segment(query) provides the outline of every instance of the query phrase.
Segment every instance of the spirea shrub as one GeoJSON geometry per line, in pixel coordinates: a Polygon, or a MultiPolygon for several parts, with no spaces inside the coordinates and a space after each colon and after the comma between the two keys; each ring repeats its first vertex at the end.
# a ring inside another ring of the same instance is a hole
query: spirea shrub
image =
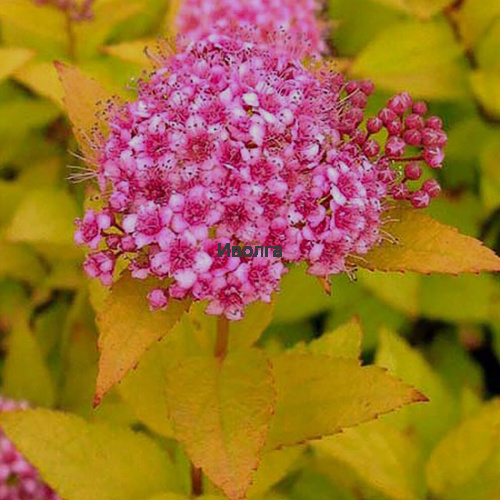
{"type": "Polygon", "coordinates": [[[367,81],[346,81],[342,75],[317,62],[307,65],[285,45],[270,46],[262,43],[252,30],[238,30],[231,35],[213,34],[202,40],[182,46],[146,79],[139,82],[137,99],[114,110],[109,116],[109,134],[96,145],[98,183],[106,206],[98,212],[90,209],[79,223],[75,241],[91,248],[85,264],[87,274],[111,286],[117,259],[122,258],[134,278],[143,279],[152,276],[163,280],[164,285],[149,292],[151,308],[167,307],[169,299],[208,300],[207,312],[237,320],[243,316],[245,306],[255,301],[269,301],[289,263],[306,262],[309,273],[324,278],[353,269],[358,257],[381,241],[384,215],[395,200],[407,202],[416,208],[426,207],[441,189],[434,180],[419,182],[423,165],[440,168],[446,139],[438,117],[426,117],[427,107],[404,93],[392,97],[376,117],[365,116],[365,108],[374,85],[367,81]],[[225,245],[280,248],[270,256],[219,255],[225,245]]]}
{"type": "MultiPolygon", "coordinates": [[[[58,500],[59,498],[54,491],[41,480],[37,471],[23,456],[16,448],[14,444],[5,436],[0,427],[0,500],[58,500]]],[[[0,396],[0,413],[14,411],[26,410],[29,406],[26,402],[7,399],[0,396]]]]}

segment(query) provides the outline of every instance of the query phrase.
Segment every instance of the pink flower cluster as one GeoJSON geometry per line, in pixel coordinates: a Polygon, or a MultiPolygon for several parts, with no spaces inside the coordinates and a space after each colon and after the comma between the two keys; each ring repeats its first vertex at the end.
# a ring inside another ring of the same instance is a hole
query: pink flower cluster
{"type": "Polygon", "coordinates": [[[307,262],[310,274],[325,277],[351,269],[353,256],[364,254],[381,239],[382,214],[392,200],[409,200],[414,207],[425,207],[439,192],[439,186],[433,179],[414,189],[425,163],[436,169],[442,165],[442,147],[446,139],[438,119],[425,117],[425,104],[413,102],[407,94],[396,95],[376,117],[365,120],[364,108],[373,89],[371,82],[346,82],[341,74],[321,68],[308,68],[281,46],[272,47],[251,39],[215,34],[184,47],[146,80],[139,82],[138,98],[112,113],[109,123],[110,133],[98,149],[98,181],[107,205],[98,213],[90,209],[78,224],[76,241],[93,249],[85,263],[87,274],[110,286],[117,258],[123,258],[134,278],[158,277],[166,284],[151,291],[149,298],[152,308],[165,307],[170,299],[207,300],[209,314],[224,314],[233,321],[241,318],[246,305],[255,301],[269,301],[289,263],[307,262]],[[218,256],[217,247],[226,245],[281,246],[283,257],[218,256]]]}
{"type": "Polygon", "coordinates": [[[294,50],[294,46],[301,45],[301,50],[310,54],[320,54],[326,51],[326,45],[324,41],[324,27],[320,21],[319,16],[322,6],[320,0],[183,0],[176,20],[179,33],[191,41],[197,41],[202,40],[214,33],[233,35],[235,27],[242,28],[248,28],[254,30],[258,41],[269,44],[276,42],[275,37],[281,38],[288,37],[290,50],[294,50]]]}
{"type": "Polygon", "coordinates": [[[35,3],[39,5],[49,5],[69,14],[72,20],[79,22],[93,19],[93,15],[92,8],[95,0],[34,0],[35,3]]]}
{"type": "MultiPolygon", "coordinates": [[[[15,447],[13,443],[4,435],[0,428],[0,500],[58,500],[59,497],[41,480],[37,471],[21,454],[15,447]]],[[[20,410],[24,410],[28,408],[27,403],[10,400],[0,397],[0,412],[4,412],[20,410]]]]}

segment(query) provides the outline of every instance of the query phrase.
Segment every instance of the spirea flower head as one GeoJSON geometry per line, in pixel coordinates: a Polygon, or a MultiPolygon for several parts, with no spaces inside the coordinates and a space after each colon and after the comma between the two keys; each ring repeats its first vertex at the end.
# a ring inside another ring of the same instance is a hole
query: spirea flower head
{"type": "Polygon", "coordinates": [[[312,54],[321,54],[327,49],[324,40],[325,27],[320,19],[320,13],[322,6],[320,0],[182,0],[176,22],[179,33],[192,41],[202,40],[215,33],[232,35],[236,26],[242,28],[249,28],[254,30],[258,41],[271,44],[276,36],[283,38],[285,32],[290,41],[289,48],[293,49],[294,45],[300,44],[305,51],[312,54]]]}
{"type": "Polygon", "coordinates": [[[269,301],[289,263],[307,262],[309,273],[322,277],[351,270],[353,256],[364,254],[381,239],[382,215],[392,200],[406,200],[416,207],[424,207],[440,191],[437,183],[429,180],[415,190],[425,162],[435,169],[441,165],[445,137],[437,118],[425,118],[426,108],[405,94],[394,96],[377,116],[364,121],[364,109],[374,86],[369,82],[346,82],[340,74],[324,68],[308,68],[281,47],[265,45],[251,39],[214,34],[202,41],[192,43],[166,59],[163,66],[138,85],[138,99],[128,103],[110,116],[110,132],[98,149],[98,181],[106,206],[99,212],[89,210],[79,223],[75,241],[89,245],[91,251],[84,266],[89,275],[111,285],[116,259],[124,259],[132,276],[142,280],[151,276],[163,280],[164,286],[150,291],[149,298],[152,308],[168,307],[168,300],[185,298],[208,301],[208,312],[236,320],[242,317],[245,306],[253,301],[269,301]],[[229,245],[280,248],[267,256],[229,255],[216,251],[229,245]],[[382,143],[375,138],[383,128],[386,132],[382,143]]]}
{"type": "MultiPolygon", "coordinates": [[[[59,496],[41,480],[37,471],[22,455],[16,448],[14,444],[4,435],[0,428],[0,500],[58,500],[59,496]]],[[[28,407],[27,403],[3,398],[0,395],[0,412],[4,412],[20,410],[24,410],[28,407]]]]}

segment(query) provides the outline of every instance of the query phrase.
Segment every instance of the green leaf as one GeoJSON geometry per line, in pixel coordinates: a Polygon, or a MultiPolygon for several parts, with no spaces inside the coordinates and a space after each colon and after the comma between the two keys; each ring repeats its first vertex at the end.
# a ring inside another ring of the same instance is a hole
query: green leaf
{"type": "Polygon", "coordinates": [[[79,417],[58,412],[40,409],[13,413],[5,413],[0,416],[2,429],[28,459],[40,472],[42,476],[57,492],[63,498],[74,500],[142,500],[169,489],[169,482],[173,469],[167,457],[151,439],[124,428],[94,423],[89,423],[79,417]]]}
{"type": "Polygon", "coordinates": [[[19,68],[26,64],[33,56],[33,52],[26,49],[18,48],[0,48],[0,81],[5,78],[9,76],[19,68]]]}
{"type": "Polygon", "coordinates": [[[448,389],[422,356],[420,352],[412,348],[400,337],[388,331],[382,331],[380,338],[380,345],[376,358],[377,364],[387,369],[395,376],[410,384],[425,393],[429,400],[428,404],[403,409],[397,414],[391,417],[400,428],[417,433],[430,448],[456,420],[456,403],[448,389]]]}
{"type": "Polygon", "coordinates": [[[491,500],[500,497],[500,477],[498,473],[500,465],[500,401],[496,400],[488,404],[449,433],[440,443],[431,455],[427,468],[427,481],[432,492],[439,498],[443,500],[491,500]]]}
{"type": "Polygon", "coordinates": [[[318,355],[288,353],[272,359],[278,399],[269,434],[268,449],[291,445],[337,433],[344,429],[373,419],[381,414],[389,412],[411,403],[425,400],[424,396],[411,387],[392,377],[382,369],[374,366],[360,367],[357,361],[318,355]]]}
{"type": "Polygon", "coordinates": [[[484,203],[489,210],[494,210],[500,206],[500,171],[499,167],[500,159],[500,135],[496,135],[487,142],[480,155],[481,178],[480,176],[482,198],[484,203]]]}
{"type": "Polygon", "coordinates": [[[135,367],[145,352],[156,342],[162,339],[172,328],[186,311],[188,307],[187,302],[171,301],[167,309],[154,312],[150,310],[147,299],[147,293],[154,284],[149,280],[142,281],[133,279],[129,275],[125,275],[113,285],[111,292],[97,318],[100,333],[99,340],[100,359],[95,400],[97,405],[104,395],[131,370],[135,367]]]}
{"type": "Polygon", "coordinates": [[[491,275],[471,276],[467,275],[459,276],[442,276],[435,275],[422,277],[420,297],[420,314],[428,318],[453,322],[486,322],[500,319],[500,291],[497,281],[491,275]]]}
{"type": "Polygon", "coordinates": [[[37,405],[50,406],[54,403],[55,397],[54,385],[39,344],[27,325],[15,323],[8,339],[8,350],[2,372],[2,395],[16,399],[23,399],[37,405]]]}
{"type": "Polygon", "coordinates": [[[360,479],[385,496],[394,500],[417,500],[422,498],[424,482],[422,463],[417,446],[408,435],[394,428],[383,421],[376,421],[345,430],[340,434],[326,438],[312,444],[315,449],[346,464],[352,468],[360,479]]]}
{"type": "Polygon", "coordinates": [[[275,395],[270,365],[264,353],[253,349],[232,352],[222,361],[212,357],[190,357],[180,361],[177,367],[170,369],[167,374],[167,396],[170,416],[176,437],[185,447],[188,454],[195,466],[202,468],[204,473],[232,500],[243,498],[251,483],[254,470],[258,467],[260,454],[264,446],[275,401],[275,395]]]}
{"type": "Polygon", "coordinates": [[[393,308],[411,316],[416,316],[418,313],[418,302],[420,282],[420,277],[413,273],[402,274],[360,271],[358,277],[360,283],[373,293],[377,298],[385,302],[393,308]]]}
{"type": "Polygon", "coordinates": [[[391,26],[379,35],[362,51],[354,62],[351,70],[354,77],[370,78],[380,87],[393,92],[410,91],[414,97],[451,100],[466,97],[468,93],[466,66],[462,56],[461,48],[455,40],[450,27],[444,22],[434,22],[424,23],[410,21],[391,26]]]}
{"type": "Polygon", "coordinates": [[[384,228],[392,237],[396,239],[397,243],[384,242],[370,251],[359,264],[363,267],[374,270],[387,271],[413,271],[427,274],[432,272],[454,274],[488,271],[500,271],[500,258],[491,250],[486,247],[478,240],[461,234],[454,228],[441,224],[420,211],[409,209],[401,209],[394,212],[394,218],[398,221],[389,223],[384,228]]]}
{"type": "Polygon", "coordinates": [[[6,277],[22,281],[33,284],[39,282],[45,276],[45,271],[40,260],[32,249],[28,245],[3,242],[0,241],[0,277],[6,277]]]}
{"type": "Polygon", "coordinates": [[[491,23],[488,30],[480,40],[476,49],[476,56],[478,65],[486,70],[493,72],[500,73],[500,62],[498,56],[500,49],[500,8],[499,10],[499,14],[495,21],[491,23]]]}

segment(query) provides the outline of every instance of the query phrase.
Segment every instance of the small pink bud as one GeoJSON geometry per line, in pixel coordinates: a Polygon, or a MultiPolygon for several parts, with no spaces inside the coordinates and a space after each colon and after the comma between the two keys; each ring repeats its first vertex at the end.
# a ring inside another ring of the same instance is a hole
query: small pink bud
{"type": "Polygon", "coordinates": [[[345,88],[347,93],[350,94],[351,94],[357,91],[360,87],[359,83],[356,81],[349,81],[348,83],[347,81],[345,88]]]}
{"type": "Polygon", "coordinates": [[[398,184],[392,188],[392,195],[395,200],[403,200],[407,199],[409,195],[409,191],[406,185],[402,184],[398,184]]]}
{"type": "Polygon", "coordinates": [[[380,146],[378,142],[374,140],[367,140],[363,146],[363,151],[368,157],[372,157],[377,156],[380,152],[380,146]]]}
{"type": "Polygon", "coordinates": [[[386,125],[397,118],[397,114],[395,112],[388,108],[384,108],[379,112],[378,116],[384,124],[385,125],[386,125]]]}
{"type": "Polygon", "coordinates": [[[427,179],[423,184],[422,189],[426,192],[428,193],[431,198],[435,198],[439,196],[441,192],[441,188],[438,182],[434,179],[427,179]]]}
{"type": "Polygon", "coordinates": [[[410,198],[411,203],[413,207],[419,209],[426,208],[429,206],[430,202],[430,197],[428,193],[422,190],[420,190],[413,193],[410,198]]]}
{"type": "Polygon", "coordinates": [[[370,118],[367,122],[367,129],[369,133],[373,134],[377,133],[382,129],[383,125],[383,123],[381,119],[377,117],[373,118],[370,118]]]}
{"type": "Polygon", "coordinates": [[[412,101],[411,96],[407,93],[401,93],[391,98],[388,103],[387,107],[397,114],[402,115],[405,111],[411,107],[412,101]]]}
{"type": "Polygon", "coordinates": [[[413,104],[412,109],[414,113],[422,116],[426,114],[428,109],[427,104],[422,101],[418,101],[413,104]]]}
{"type": "Polygon", "coordinates": [[[420,129],[424,128],[425,124],[424,119],[419,115],[415,113],[408,115],[405,120],[405,124],[408,129],[420,129]]]}
{"type": "Polygon", "coordinates": [[[403,155],[406,147],[406,143],[402,139],[398,137],[390,137],[386,143],[385,150],[388,156],[395,157],[399,157],[403,155]]]}
{"type": "Polygon", "coordinates": [[[441,119],[440,118],[435,116],[432,116],[427,119],[426,124],[429,128],[437,129],[438,130],[442,129],[443,124],[441,119]]]}
{"type": "Polygon", "coordinates": [[[385,125],[390,135],[397,136],[395,135],[400,135],[400,134],[402,130],[402,124],[400,120],[399,119],[395,119],[385,125]]]}
{"type": "Polygon", "coordinates": [[[373,94],[374,90],[375,90],[375,86],[373,82],[369,80],[365,80],[360,82],[361,89],[364,94],[368,96],[372,94],[373,94]]]}
{"type": "Polygon", "coordinates": [[[410,162],[412,163],[407,164],[405,168],[405,175],[406,179],[411,180],[417,180],[421,177],[422,173],[422,168],[418,162],[410,162]]]}
{"type": "Polygon", "coordinates": [[[442,163],[444,159],[444,154],[441,148],[436,147],[425,148],[423,155],[425,162],[432,168],[442,168],[442,163]]]}
{"type": "Polygon", "coordinates": [[[413,146],[417,146],[421,144],[422,138],[421,134],[418,130],[412,129],[414,130],[407,130],[403,135],[403,139],[408,145],[413,146]]]}

